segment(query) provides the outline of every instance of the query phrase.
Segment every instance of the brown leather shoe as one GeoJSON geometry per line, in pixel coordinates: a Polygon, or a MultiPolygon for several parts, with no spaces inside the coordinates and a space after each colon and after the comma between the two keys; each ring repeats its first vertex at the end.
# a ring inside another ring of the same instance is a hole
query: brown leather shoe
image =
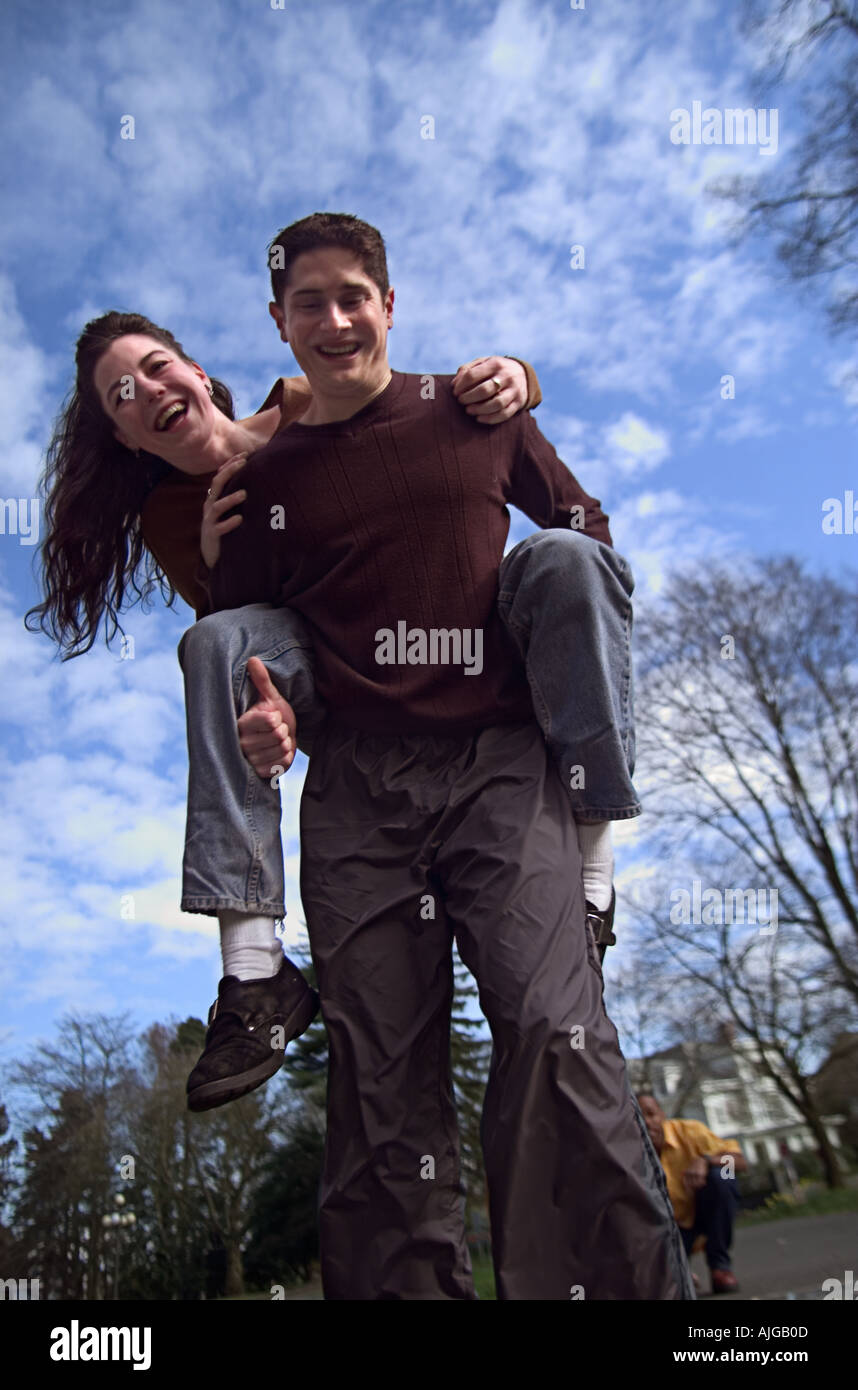
{"type": "Polygon", "coordinates": [[[736,1278],[730,1270],[722,1269],[714,1269],[710,1271],[712,1283],[712,1293],[715,1294],[736,1292],[740,1289],[736,1278]]]}

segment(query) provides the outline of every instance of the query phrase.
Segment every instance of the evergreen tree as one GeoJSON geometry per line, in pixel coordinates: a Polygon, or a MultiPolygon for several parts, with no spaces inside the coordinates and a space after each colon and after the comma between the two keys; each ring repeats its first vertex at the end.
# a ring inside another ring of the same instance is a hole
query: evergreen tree
{"type": "Polygon", "coordinates": [[[127,1015],[78,1017],[71,1013],[60,1020],[58,1042],[38,1045],[11,1075],[12,1084],[25,1090],[32,1121],[24,1136],[23,1178],[15,1199],[13,1219],[23,1277],[40,1277],[42,1297],[82,1299],[102,1297],[105,1289],[105,1249],[103,1217],[111,1212],[110,1196],[114,1163],[124,1135],[124,1112],[129,1078],[134,1076],[130,1057],[132,1036],[127,1015]]]}
{"type": "MultiPolygon", "coordinates": [[[[298,1038],[288,1044],[283,1069],[291,1090],[299,1100],[303,1108],[309,1109],[315,1119],[325,1116],[328,1064],[328,1036],[321,1010],[305,1032],[298,1038]]],[[[318,989],[315,971],[312,960],[308,957],[302,961],[293,949],[292,956],[310,986],[318,989]]]]}
{"type": "Polygon", "coordinates": [[[192,1165],[192,1117],[186,1106],[186,1078],[202,1047],[206,1028],[198,1019],[188,1019],[175,1029],[156,1023],[143,1034],[141,1068],[130,1103],[133,1115],[129,1155],[134,1165],[135,1212],[141,1227],[136,1247],[138,1254],[122,1284],[128,1297],[184,1300],[201,1298],[206,1286],[210,1236],[205,1203],[192,1165]]]}
{"type": "Polygon", "coordinates": [[[248,1278],[258,1286],[284,1285],[298,1276],[305,1281],[310,1279],[312,1264],[319,1256],[318,1219],[318,1192],[324,1149],[324,1133],[322,1127],[309,1114],[298,1120],[287,1143],[273,1152],[266,1162],[264,1175],[257,1192],[250,1224],[250,1241],[245,1260],[248,1278]]]}
{"type": "Polygon", "coordinates": [[[18,1142],[13,1136],[5,1137],[9,1131],[9,1119],[5,1105],[0,1102],[0,1271],[8,1271],[2,1277],[12,1277],[12,1262],[14,1258],[14,1237],[8,1223],[12,1196],[15,1188],[15,1182],[12,1165],[18,1142]]]}
{"type": "Polygon", "coordinates": [[[41,1297],[75,1300],[100,1296],[103,1231],[101,1220],[106,1211],[109,1181],[103,1101],[72,1088],[61,1094],[53,1112],[48,1134],[33,1126],[24,1133],[24,1176],[15,1202],[14,1223],[17,1234],[19,1276],[40,1279],[41,1297]]]}
{"type": "Polygon", "coordinates": [[[454,997],[452,1015],[450,1056],[460,1136],[462,1176],[466,1191],[466,1215],[469,1223],[484,1227],[487,1207],[487,1183],[483,1163],[480,1133],[480,1121],[492,1047],[491,1041],[484,1034],[485,1022],[481,1015],[475,1017],[468,1005],[478,999],[478,991],[472,977],[456,953],[454,957],[454,997]]]}

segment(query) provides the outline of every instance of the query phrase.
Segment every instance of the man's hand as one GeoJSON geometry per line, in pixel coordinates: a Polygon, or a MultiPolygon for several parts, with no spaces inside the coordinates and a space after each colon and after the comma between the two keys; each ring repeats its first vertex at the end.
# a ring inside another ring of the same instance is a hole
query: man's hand
{"type": "Polygon", "coordinates": [[[683,1175],[683,1183],[688,1191],[695,1191],[705,1186],[708,1178],[709,1168],[709,1163],[706,1157],[699,1155],[692,1163],[683,1175]]]}
{"type": "Polygon", "coordinates": [[[296,748],[296,718],[293,708],[277,691],[262,660],[254,657],[248,661],[248,673],[260,697],[259,701],[237,720],[239,740],[243,754],[261,778],[268,780],[288,770],[294,759],[296,748]]]}
{"type": "Polygon", "coordinates": [[[220,497],[225,485],[246,462],[247,452],[235,456],[222,465],[216,473],[204,504],[201,534],[201,552],[204,561],[209,570],[213,569],[219,558],[221,545],[221,536],[241,525],[242,517],[236,514],[225,521],[220,521],[225,512],[247,498],[246,490],[241,489],[225,498],[220,497]]]}
{"type": "Polygon", "coordinates": [[[527,374],[521,363],[509,358],[492,356],[475,360],[459,368],[452,384],[454,393],[460,404],[482,424],[498,424],[513,417],[522,409],[528,398],[527,374]]]}

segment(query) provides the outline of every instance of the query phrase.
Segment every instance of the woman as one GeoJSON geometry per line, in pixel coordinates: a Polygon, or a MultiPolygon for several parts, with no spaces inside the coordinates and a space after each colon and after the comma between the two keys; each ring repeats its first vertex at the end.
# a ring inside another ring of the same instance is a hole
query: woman
{"type": "MultiPolygon", "coordinates": [[[[27,614],[27,627],[49,632],[68,659],[89,650],[103,621],[108,643],[117,633],[124,604],[149,598],[157,587],[170,604],[178,591],[202,618],[207,610],[201,544],[210,567],[216,562],[221,536],[241,523],[240,515],[225,515],[245,497],[241,490],[222,500],[219,493],[247,457],[307,410],[311,390],[303,377],[280,379],[255,415],[236,421],[230,391],[188,356],[174,336],[141,315],[112,312],[87,324],[77,343],[75,389],[59,418],[48,451],[44,478],[46,534],[41,550],[45,599],[27,614]]],[[[282,1064],[286,1043],[307,1027],[318,1009],[318,997],[283,953],[274,931],[275,918],[285,914],[200,906],[201,894],[184,892],[195,910],[219,916],[224,972],[203,1053],[188,1082],[188,1104],[195,1111],[219,1106],[265,1082],[282,1064]]],[[[271,718],[285,771],[294,759],[296,711],[309,732],[322,715],[312,687],[312,648],[298,615],[263,604],[228,615],[234,651],[228,678],[239,713],[254,693],[246,675],[249,652],[263,652],[287,711],[286,720],[271,718]],[[274,629],[279,645],[275,651],[260,635],[274,629]]],[[[460,404],[487,424],[498,423],[542,398],[532,369],[509,358],[486,358],[460,370],[460,404]]],[[[194,830],[190,811],[185,856],[185,881],[195,873],[194,830]]],[[[205,749],[190,747],[191,763],[205,756],[205,749]]],[[[258,666],[254,679],[264,688],[265,668],[258,666]]],[[[189,740],[201,721],[189,716],[189,740]]],[[[253,796],[257,779],[245,769],[253,796]]]]}

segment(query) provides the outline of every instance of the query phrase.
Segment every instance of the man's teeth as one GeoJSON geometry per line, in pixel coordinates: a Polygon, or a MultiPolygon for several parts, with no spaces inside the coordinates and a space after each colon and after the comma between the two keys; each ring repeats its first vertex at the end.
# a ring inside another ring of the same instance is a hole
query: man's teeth
{"type": "Polygon", "coordinates": [[[331,347],[324,347],[320,349],[325,355],[345,355],[354,352],[357,348],[358,344],[353,344],[348,346],[335,348],[331,347]]]}
{"type": "Polygon", "coordinates": [[[186,410],[186,406],[180,402],[175,402],[164,410],[159,416],[156,421],[156,430],[163,431],[177,414],[184,414],[186,410]]]}

